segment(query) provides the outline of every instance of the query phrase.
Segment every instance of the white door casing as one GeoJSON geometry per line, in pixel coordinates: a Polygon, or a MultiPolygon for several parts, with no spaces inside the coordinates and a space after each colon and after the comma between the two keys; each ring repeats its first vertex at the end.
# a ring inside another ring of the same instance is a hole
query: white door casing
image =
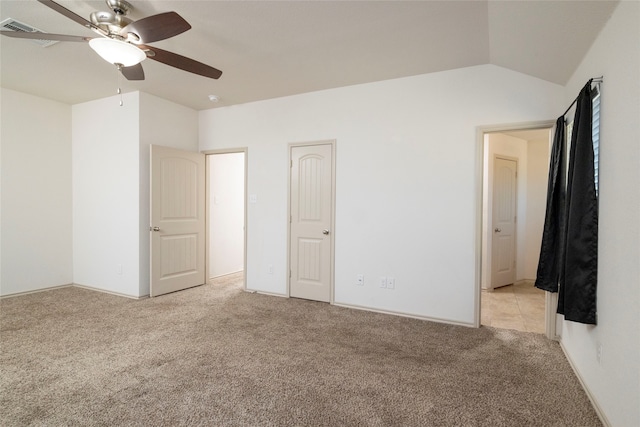
{"type": "Polygon", "coordinates": [[[171,148],[151,145],[151,193],[150,256],[151,280],[150,293],[152,297],[200,285],[205,283],[205,183],[206,171],[204,154],[179,150],[171,148]]]}
{"type": "MultiPolygon", "coordinates": [[[[486,238],[490,243],[492,240],[493,230],[488,230],[483,225],[483,188],[484,170],[483,166],[486,140],[486,135],[494,133],[501,133],[507,131],[515,131],[545,129],[549,131],[549,145],[551,149],[553,137],[553,130],[556,120],[546,120],[544,121],[518,123],[510,125],[488,126],[478,126],[476,133],[476,144],[478,148],[476,151],[477,181],[476,193],[477,197],[476,202],[476,250],[475,311],[475,327],[481,327],[481,311],[482,279],[485,268],[489,271],[487,282],[491,282],[490,266],[483,266],[482,262],[483,254],[483,242],[486,238]]],[[[546,293],[545,303],[546,335],[548,339],[557,339],[556,328],[560,331],[556,321],[560,316],[555,314],[557,303],[557,294],[546,293]]],[[[487,226],[491,225],[492,216],[488,217],[487,226]]],[[[490,259],[491,247],[486,249],[490,259]]]]}
{"type": "Polygon", "coordinates": [[[491,289],[514,283],[516,279],[516,196],[517,161],[496,156],[494,160],[492,215],[491,229],[493,234],[492,241],[491,270],[491,289]]]}
{"type": "Polygon", "coordinates": [[[333,159],[334,144],[330,143],[318,144],[312,145],[291,145],[290,150],[290,260],[289,296],[331,303],[333,280],[333,184],[334,180],[333,159]]]}

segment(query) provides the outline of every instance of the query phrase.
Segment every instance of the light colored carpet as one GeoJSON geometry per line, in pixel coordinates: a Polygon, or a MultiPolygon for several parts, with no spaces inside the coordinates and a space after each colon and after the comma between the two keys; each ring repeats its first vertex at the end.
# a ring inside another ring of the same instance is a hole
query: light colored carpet
{"type": "Polygon", "coordinates": [[[255,426],[597,426],[601,424],[557,344],[537,334],[488,328],[472,329],[336,307],[327,304],[246,293],[231,281],[223,285],[208,285],[152,299],[137,301],[77,288],[67,288],[0,300],[0,426],[44,425],[49,426],[178,426],[182,425],[255,426]]]}

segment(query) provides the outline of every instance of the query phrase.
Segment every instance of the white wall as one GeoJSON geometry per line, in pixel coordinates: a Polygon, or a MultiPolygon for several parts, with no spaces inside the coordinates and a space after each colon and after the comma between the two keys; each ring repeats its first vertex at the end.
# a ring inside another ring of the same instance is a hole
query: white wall
{"type": "Polygon", "coordinates": [[[74,283],[120,294],[137,297],[139,293],[140,268],[139,263],[139,113],[140,101],[138,93],[123,94],[124,106],[119,106],[120,96],[115,96],[72,106],[73,234],[73,277],[74,283]]]}
{"type": "Polygon", "coordinates": [[[589,78],[603,75],[601,107],[600,174],[599,201],[599,250],[597,303],[598,307],[598,325],[594,327],[571,322],[563,322],[562,345],[599,406],[612,426],[640,426],[640,265],[640,98],[640,2],[621,2],[571,79],[565,90],[565,104],[569,105],[589,78]],[[597,345],[602,345],[601,364],[597,360],[597,345]]]}
{"type": "Polygon", "coordinates": [[[74,283],[134,297],[149,295],[149,144],[156,144],[197,152],[197,111],[142,92],[124,94],[124,105],[119,107],[119,97],[112,97],[73,106],[73,147],[74,283]]]}
{"type": "Polygon", "coordinates": [[[64,104],[6,89],[1,89],[1,119],[0,148],[2,155],[0,166],[1,193],[0,200],[1,257],[0,296],[69,284],[72,282],[71,170],[71,106],[64,104]]]}
{"type": "Polygon", "coordinates": [[[477,185],[480,181],[477,159],[480,148],[476,141],[476,126],[553,119],[564,106],[562,87],[496,66],[486,65],[324,91],[200,112],[200,150],[249,146],[248,193],[257,195],[257,203],[248,206],[247,287],[254,290],[285,294],[287,281],[287,219],[288,142],[337,139],[335,254],[335,299],[337,303],[404,313],[466,324],[474,324],[477,185]],[[378,276],[396,277],[396,290],[381,289],[376,285],[378,276]],[[365,286],[355,286],[355,280],[358,273],[365,275],[365,286]],[[274,274],[268,274],[268,264],[274,265],[274,274]]]}
{"type": "Polygon", "coordinates": [[[535,280],[537,273],[537,267],[539,259],[546,206],[546,199],[549,163],[549,138],[539,140],[533,140],[527,141],[527,159],[526,222],[524,226],[524,259],[522,267],[522,278],[528,280],[535,280]]]}
{"type": "Polygon", "coordinates": [[[212,278],[243,270],[244,266],[244,165],[245,159],[244,153],[225,153],[227,154],[208,155],[209,187],[209,274],[212,278]]]}
{"type": "Polygon", "coordinates": [[[139,257],[139,271],[140,275],[138,295],[144,296],[149,294],[150,280],[150,239],[149,235],[150,217],[150,145],[158,145],[190,151],[198,151],[198,115],[195,110],[140,91],[140,105],[139,116],[140,124],[139,181],[140,185],[139,204],[139,242],[140,246],[139,257]]]}

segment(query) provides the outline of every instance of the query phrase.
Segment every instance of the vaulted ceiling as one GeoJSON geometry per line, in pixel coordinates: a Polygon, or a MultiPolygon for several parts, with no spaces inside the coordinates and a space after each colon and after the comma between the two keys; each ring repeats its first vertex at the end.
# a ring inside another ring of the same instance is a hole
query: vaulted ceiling
{"type": "MultiPolygon", "coordinates": [[[[140,82],[128,81],[120,77],[114,66],[104,61],[84,43],[60,42],[44,48],[28,40],[0,37],[1,83],[4,87],[72,104],[114,95],[119,86],[124,92],[141,90],[198,110],[356,84],[485,64],[494,64],[562,85],[566,83],[617,5],[617,1],[291,1],[143,1],[129,0],[135,9],[128,16],[134,20],[166,11],[176,11],[193,26],[189,31],[151,45],[192,58],[223,70],[220,80],[207,79],[151,60],[142,61],[147,80],[140,82]],[[214,105],[207,97],[216,94],[221,100],[214,105]]],[[[96,37],[95,33],[34,0],[1,0],[0,19],[13,18],[46,32],[96,37]]],[[[60,4],[87,19],[92,11],[109,10],[104,1],[59,0],[60,4]]]]}

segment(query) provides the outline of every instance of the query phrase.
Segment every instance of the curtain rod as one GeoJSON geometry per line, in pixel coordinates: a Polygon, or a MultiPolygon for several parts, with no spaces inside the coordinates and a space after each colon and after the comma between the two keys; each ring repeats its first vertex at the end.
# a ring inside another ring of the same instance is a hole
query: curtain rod
{"type": "MultiPolygon", "coordinates": [[[[587,82],[587,84],[596,83],[602,83],[603,81],[603,76],[598,77],[592,78],[587,82]]],[[[575,104],[576,103],[579,96],[579,94],[562,115],[564,117],[575,104]]]]}

